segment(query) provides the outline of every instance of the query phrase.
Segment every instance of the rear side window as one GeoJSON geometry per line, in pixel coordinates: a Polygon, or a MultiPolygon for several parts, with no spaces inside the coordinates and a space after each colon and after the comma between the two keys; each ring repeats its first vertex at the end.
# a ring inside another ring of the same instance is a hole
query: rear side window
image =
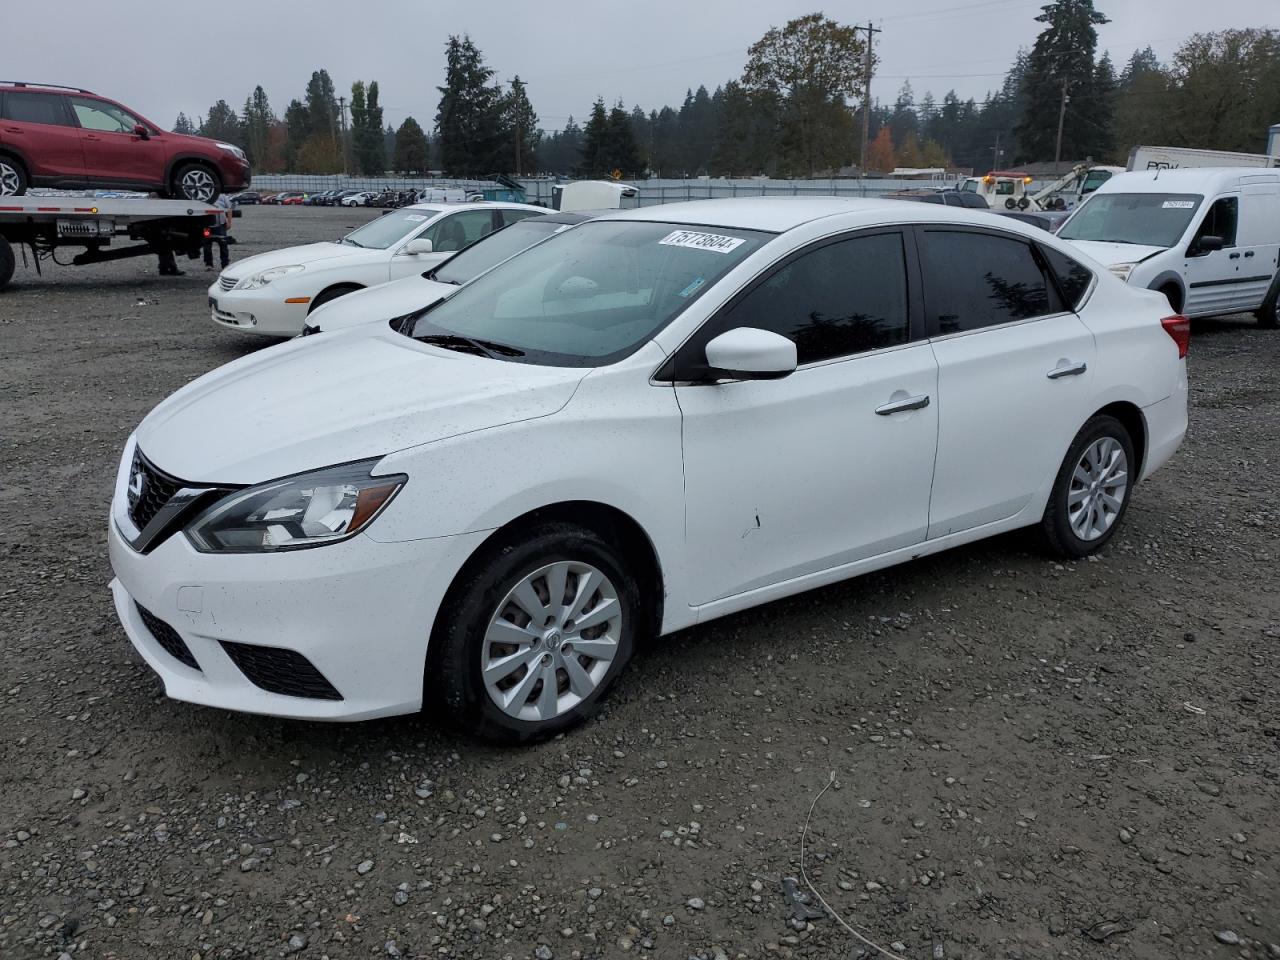
{"type": "Polygon", "coordinates": [[[550,211],[540,211],[513,209],[503,209],[500,212],[504,225],[510,225],[533,216],[541,216],[550,211]]]}
{"type": "Polygon", "coordinates": [[[1078,310],[1093,278],[1093,274],[1089,269],[1073,259],[1057,250],[1044,246],[1039,247],[1055,276],[1066,303],[1071,310],[1078,310]]]}
{"type": "Polygon", "coordinates": [[[910,335],[906,272],[902,237],[897,232],[862,236],[823,245],[798,257],[755,287],[720,320],[707,338],[737,327],[756,327],[778,333],[796,342],[799,365],[906,343],[910,335]]]}
{"type": "Polygon", "coordinates": [[[932,329],[943,335],[974,330],[1048,314],[1054,310],[1048,283],[1035,258],[1030,245],[1025,241],[974,232],[927,230],[920,235],[920,252],[924,283],[926,312],[932,329]]]}
{"type": "Polygon", "coordinates": [[[61,97],[55,95],[8,91],[3,97],[4,111],[4,118],[16,122],[69,126],[62,104],[61,97]]]}

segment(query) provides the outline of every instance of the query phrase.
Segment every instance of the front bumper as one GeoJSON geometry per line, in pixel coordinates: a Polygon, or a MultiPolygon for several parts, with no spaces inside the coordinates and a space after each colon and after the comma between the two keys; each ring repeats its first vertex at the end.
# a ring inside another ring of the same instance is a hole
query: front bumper
{"type": "Polygon", "coordinates": [[[292,337],[300,334],[308,316],[310,297],[303,303],[285,303],[289,295],[273,288],[272,284],[256,290],[223,290],[220,282],[216,281],[208,288],[208,299],[212,322],[219,326],[248,333],[274,337],[292,337]]]}
{"type": "Polygon", "coordinates": [[[339,544],[272,555],[210,555],[197,552],[180,532],[171,536],[148,554],[137,553],[124,539],[114,519],[109,519],[109,556],[115,576],[111,584],[117,614],[131,642],[164,683],[166,694],[177,700],[238,711],[301,719],[355,720],[412,712],[421,708],[426,651],[434,617],[457,570],[484,538],[483,533],[397,543],[380,543],[361,535],[339,544]],[[318,699],[263,690],[233,659],[224,643],[289,650],[304,657],[335,689],[342,699],[318,699]],[[183,664],[147,627],[139,606],[175,630],[199,669],[183,664]]]}

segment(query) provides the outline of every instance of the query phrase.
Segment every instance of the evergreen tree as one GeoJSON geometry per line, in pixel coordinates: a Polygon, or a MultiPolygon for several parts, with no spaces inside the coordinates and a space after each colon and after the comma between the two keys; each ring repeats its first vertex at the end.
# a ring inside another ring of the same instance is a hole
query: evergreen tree
{"type": "Polygon", "coordinates": [[[196,133],[196,128],[190,119],[186,116],[184,112],[179,112],[173,128],[174,133],[186,135],[192,135],[196,133]]]}
{"type": "Polygon", "coordinates": [[[352,85],[351,108],[352,147],[354,167],[357,172],[366,176],[381,176],[386,170],[386,140],[383,122],[383,112],[379,102],[379,90],[377,81],[371,81],[367,86],[358,79],[352,85]]]}
{"type": "Polygon", "coordinates": [[[301,101],[293,99],[285,111],[284,122],[286,134],[284,153],[285,166],[288,171],[295,171],[301,150],[309,135],[309,112],[301,101]]]}
{"type": "Polygon", "coordinates": [[[441,163],[449,176],[483,176],[508,166],[504,144],[502,91],[491,82],[494,72],[485,65],[481,53],[468,36],[451,35],[446,46],[446,82],[439,90],[441,97],[436,118],[436,135],[440,141],[441,163]]]}
{"type": "Polygon", "coordinates": [[[537,167],[541,172],[566,175],[574,171],[580,164],[582,153],[582,129],[570,115],[563,129],[541,137],[537,155],[537,167]]]}
{"type": "Polygon", "coordinates": [[[1071,108],[1065,113],[1062,134],[1062,158],[1079,158],[1102,149],[1106,135],[1092,120],[1088,112],[1096,108],[1094,59],[1097,45],[1097,26],[1110,21],[1094,7],[1093,0],[1050,0],[1035,19],[1046,25],[1038,36],[1027,60],[1025,74],[1026,104],[1017,129],[1019,155],[1025,159],[1042,160],[1054,157],[1059,116],[1064,95],[1070,98],[1071,108]]]}
{"type": "Polygon", "coordinates": [[[607,175],[610,169],[606,166],[608,145],[607,140],[608,117],[604,104],[603,98],[599,96],[592,107],[592,111],[583,129],[581,152],[581,159],[576,172],[583,177],[595,178],[607,175]]]}
{"type": "Polygon", "coordinates": [[[392,166],[396,172],[412,175],[425,173],[429,166],[429,145],[425,132],[413,117],[407,117],[395,134],[395,148],[392,166]]]}
{"type": "Polygon", "coordinates": [[[755,175],[763,168],[759,158],[757,138],[756,107],[750,94],[736,81],[730,81],[717,90],[713,100],[716,105],[716,117],[713,146],[710,162],[710,174],[718,176],[740,177],[755,175]]]}
{"type": "Polygon", "coordinates": [[[251,163],[256,167],[265,167],[268,156],[271,128],[277,121],[266,94],[262,86],[258,84],[250,96],[246,99],[241,118],[245,140],[245,148],[251,163]]]}
{"type": "Polygon", "coordinates": [[[307,128],[307,136],[324,135],[336,140],[339,127],[339,109],[334,84],[326,70],[322,69],[312,73],[305,92],[305,103],[308,115],[307,128]]]}
{"type": "Polygon", "coordinates": [[[238,116],[225,100],[220,99],[210,109],[206,117],[200,125],[198,133],[201,137],[228,142],[240,146],[244,146],[244,131],[238,116]]]}
{"type": "Polygon", "coordinates": [[[529,174],[537,170],[537,152],[542,133],[538,126],[538,118],[527,95],[526,86],[517,74],[512,80],[510,88],[502,103],[504,138],[507,154],[507,161],[499,168],[512,170],[516,176],[529,174]]]}
{"type": "MultiPolygon", "coordinates": [[[[893,142],[901,148],[907,141],[909,137],[916,137],[919,129],[919,122],[914,103],[914,94],[909,81],[904,81],[895,101],[891,118],[889,122],[893,142]]],[[[902,162],[898,165],[908,165],[902,162]]]]}
{"type": "Polygon", "coordinates": [[[610,176],[620,171],[622,176],[628,178],[637,178],[643,175],[643,163],[635,138],[630,115],[619,100],[610,111],[607,120],[605,132],[606,150],[602,158],[605,167],[610,176]]]}
{"type": "Polygon", "coordinates": [[[1112,127],[1114,147],[1110,158],[1118,162],[1127,159],[1128,150],[1139,144],[1168,142],[1170,134],[1171,92],[1171,79],[1150,46],[1133,53],[1120,76],[1114,104],[1112,127]]]}
{"type": "Polygon", "coordinates": [[[652,161],[653,131],[649,115],[637,104],[633,108],[630,114],[630,119],[633,136],[637,145],[642,162],[643,167],[646,172],[650,169],[652,161]]]}

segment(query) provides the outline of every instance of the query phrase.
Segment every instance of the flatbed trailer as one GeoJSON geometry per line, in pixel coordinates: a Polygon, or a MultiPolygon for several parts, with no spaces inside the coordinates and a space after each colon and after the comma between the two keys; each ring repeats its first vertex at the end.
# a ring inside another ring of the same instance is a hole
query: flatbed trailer
{"type": "Polygon", "coordinates": [[[83,265],[148,255],[156,256],[167,249],[176,257],[198,258],[204,238],[225,211],[212,205],[183,200],[5,196],[0,198],[0,290],[4,289],[15,273],[19,252],[25,261],[28,250],[37,273],[43,260],[50,259],[61,265],[83,265]],[[59,249],[80,248],[68,262],[57,259],[59,249]],[[129,241],[126,246],[112,246],[113,241],[129,241]]]}

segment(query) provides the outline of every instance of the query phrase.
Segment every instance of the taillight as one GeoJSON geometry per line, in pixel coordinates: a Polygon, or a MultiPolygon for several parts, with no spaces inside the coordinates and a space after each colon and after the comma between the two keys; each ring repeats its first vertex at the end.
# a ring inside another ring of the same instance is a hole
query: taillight
{"type": "Polygon", "coordinates": [[[1161,322],[1163,328],[1174,341],[1177,346],[1179,359],[1185,358],[1188,352],[1190,340],[1190,320],[1186,317],[1179,314],[1164,318],[1161,322]]]}

